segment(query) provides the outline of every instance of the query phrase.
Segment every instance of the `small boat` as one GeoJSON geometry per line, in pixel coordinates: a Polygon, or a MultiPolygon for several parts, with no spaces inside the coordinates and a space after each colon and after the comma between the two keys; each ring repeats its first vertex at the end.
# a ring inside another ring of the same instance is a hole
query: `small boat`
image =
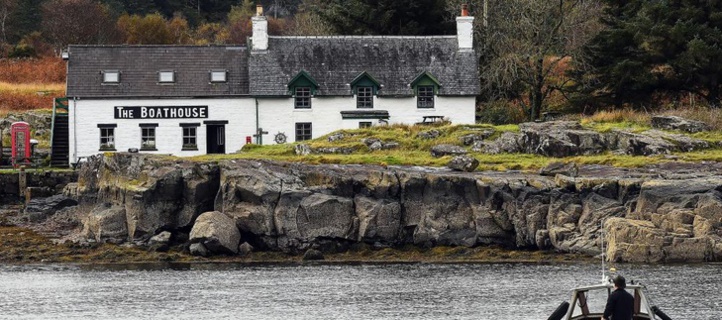
{"type": "MultiPolygon", "coordinates": [[[[574,288],[571,291],[571,297],[569,301],[562,302],[553,313],[549,316],[548,320],[602,320],[605,306],[609,296],[615,289],[614,285],[612,282],[612,277],[607,276],[605,253],[605,242],[602,240],[601,246],[602,252],[601,256],[602,278],[599,284],[574,288]]],[[[634,298],[633,311],[633,320],[671,320],[671,318],[650,302],[646,294],[646,287],[640,283],[636,283],[632,280],[625,288],[634,298]]],[[[617,270],[611,267],[609,271],[612,276],[616,276],[617,270]]],[[[601,239],[604,239],[604,224],[602,221],[601,235],[601,239]]]]}
{"type": "MultiPolygon", "coordinates": [[[[549,316],[548,320],[602,320],[605,305],[608,297],[614,289],[614,285],[610,282],[604,282],[599,284],[590,286],[578,287],[571,290],[571,297],[568,302],[564,302],[549,316]]],[[[634,303],[633,320],[651,319],[652,320],[671,320],[671,318],[661,311],[658,307],[651,305],[646,295],[646,289],[643,284],[632,284],[626,286],[626,290],[634,296],[634,303]]]]}

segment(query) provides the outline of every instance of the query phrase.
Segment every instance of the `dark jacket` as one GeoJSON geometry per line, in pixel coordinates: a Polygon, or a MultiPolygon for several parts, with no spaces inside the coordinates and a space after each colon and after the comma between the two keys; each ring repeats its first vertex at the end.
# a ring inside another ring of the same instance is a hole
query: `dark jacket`
{"type": "Polygon", "coordinates": [[[607,302],[604,312],[604,317],[608,319],[615,320],[632,320],[633,315],[634,301],[634,297],[624,289],[615,289],[610,295],[607,302]]]}

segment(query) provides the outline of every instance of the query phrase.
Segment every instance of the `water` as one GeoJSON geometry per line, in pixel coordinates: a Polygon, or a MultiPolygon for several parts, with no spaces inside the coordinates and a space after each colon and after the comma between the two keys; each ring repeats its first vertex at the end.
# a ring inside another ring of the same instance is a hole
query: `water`
{"type": "MultiPolygon", "coordinates": [[[[472,264],[394,264],[390,265],[324,265],[276,266],[193,265],[178,269],[139,266],[116,268],[83,268],[71,266],[0,266],[0,319],[342,319],[525,319],[532,320],[545,319],[563,301],[567,301],[571,287],[596,283],[600,280],[599,266],[589,265],[472,264]]],[[[722,266],[717,265],[671,266],[624,266],[620,268],[628,277],[646,283],[653,301],[675,320],[722,320],[722,300],[718,295],[722,288],[722,266]]]]}

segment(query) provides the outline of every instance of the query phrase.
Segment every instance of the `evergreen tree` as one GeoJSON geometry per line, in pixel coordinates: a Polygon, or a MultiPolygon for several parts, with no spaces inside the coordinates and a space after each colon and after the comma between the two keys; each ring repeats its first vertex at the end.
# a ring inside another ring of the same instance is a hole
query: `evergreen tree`
{"type": "Polygon", "coordinates": [[[688,92],[698,94],[706,99],[711,105],[719,106],[722,67],[719,63],[722,59],[722,1],[692,0],[642,1],[606,0],[608,7],[602,21],[608,26],[586,47],[587,57],[584,65],[579,66],[576,74],[579,102],[586,104],[648,106],[659,96],[676,96],[688,92]]]}
{"type": "Polygon", "coordinates": [[[455,30],[445,11],[445,0],[332,0],[323,8],[319,8],[318,13],[338,34],[355,35],[432,35],[453,34],[455,30]]]}
{"type": "Polygon", "coordinates": [[[17,42],[24,36],[34,31],[39,31],[41,20],[42,20],[40,6],[44,0],[18,0],[15,9],[8,19],[6,30],[8,42],[13,43],[17,42]]]}

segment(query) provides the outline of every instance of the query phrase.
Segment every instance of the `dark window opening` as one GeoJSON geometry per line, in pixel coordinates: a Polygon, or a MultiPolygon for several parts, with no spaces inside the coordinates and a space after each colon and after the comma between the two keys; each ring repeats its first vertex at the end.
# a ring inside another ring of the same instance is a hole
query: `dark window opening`
{"type": "Polygon", "coordinates": [[[417,96],[418,108],[434,108],[434,86],[419,86],[417,96]]]}
{"type": "Polygon", "coordinates": [[[357,90],[357,108],[373,108],[373,88],[371,87],[358,87],[357,90]]]}
{"type": "Polygon", "coordinates": [[[306,109],[311,108],[311,88],[309,87],[297,87],[295,90],[295,108],[302,108],[306,109]]]}
{"type": "Polygon", "coordinates": [[[359,122],[359,128],[370,128],[372,126],[372,122],[359,122]]]}
{"type": "Polygon", "coordinates": [[[295,140],[298,141],[303,141],[312,139],[312,124],[310,123],[296,123],[296,136],[295,140]]]}

